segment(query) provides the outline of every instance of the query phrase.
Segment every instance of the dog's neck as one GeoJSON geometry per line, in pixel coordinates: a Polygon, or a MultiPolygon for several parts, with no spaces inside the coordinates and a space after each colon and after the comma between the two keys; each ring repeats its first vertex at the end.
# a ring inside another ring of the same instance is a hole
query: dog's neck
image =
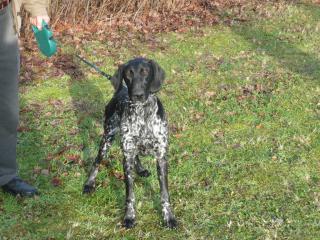
{"type": "Polygon", "coordinates": [[[127,107],[128,107],[128,111],[127,112],[128,116],[127,117],[131,119],[143,119],[145,120],[150,118],[151,116],[151,119],[153,115],[156,114],[158,106],[157,105],[157,98],[155,94],[150,94],[145,102],[133,103],[129,101],[127,107]]]}

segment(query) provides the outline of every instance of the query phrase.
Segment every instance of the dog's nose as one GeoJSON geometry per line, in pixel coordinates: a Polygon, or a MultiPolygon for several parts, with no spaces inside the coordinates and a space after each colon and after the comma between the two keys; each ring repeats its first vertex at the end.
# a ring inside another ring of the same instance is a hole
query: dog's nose
{"type": "Polygon", "coordinates": [[[143,94],[138,94],[140,95],[135,95],[135,98],[139,100],[141,100],[145,97],[144,96],[143,94]]]}
{"type": "Polygon", "coordinates": [[[138,95],[133,95],[132,99],[133,98],[132,100],[136,101],[140,101],[144,100],[144,95],[142,94],[136,94],[138,95]]]}

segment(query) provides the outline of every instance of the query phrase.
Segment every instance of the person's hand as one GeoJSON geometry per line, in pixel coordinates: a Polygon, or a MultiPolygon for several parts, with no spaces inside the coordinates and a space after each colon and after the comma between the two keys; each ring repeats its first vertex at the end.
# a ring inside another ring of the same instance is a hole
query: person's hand
{"type": "Polygon", "coordinates": [[[33,26],[34,24],[40,31],[42,28],[42,23],[43,19],[48,25],[50,21],[50,20],[49,16],[35,16],[37,17],[32,17],[30,18],[30,22],[33,26]]]}

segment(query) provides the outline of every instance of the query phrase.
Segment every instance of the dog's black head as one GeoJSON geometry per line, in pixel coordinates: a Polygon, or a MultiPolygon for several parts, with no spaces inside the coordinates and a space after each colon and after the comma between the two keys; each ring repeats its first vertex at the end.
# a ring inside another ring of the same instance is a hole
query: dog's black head
{"type": "Polygon", "coordinates": [[[116,91],[118,91],[122,86],[123,80],[124,80],[128,89],[129,97],[131,101],[136,102],[144,102],[148,97],[150,93],[154,93],[160,90],[162,84],[165,78],[165,72],[155,61],[142,58],[137,58],[132,60],[131,60],[125,64],[121,65],[112,77],[111,81],[116,91]]]}

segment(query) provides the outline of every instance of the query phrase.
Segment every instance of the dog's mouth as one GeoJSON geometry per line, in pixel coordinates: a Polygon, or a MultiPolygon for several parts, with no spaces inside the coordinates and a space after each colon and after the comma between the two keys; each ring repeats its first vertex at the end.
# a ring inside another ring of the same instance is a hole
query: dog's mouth
{"type": "Polygon", "coordinates": [[[137,98],[138,97],[134,97],[132,96],[128,99],[130,99],[129,101],[131,106],[143,106],[147,104],[148,104],[150,97],[154,95],[153,94],[149,94],[148,96],[143,95],[143,97],[141,97],[141,96],[137,98]]]}
{"type": "Polygon", "coordinates": [[[134,103],[143,103],[147,100],[146,96],[142,94],[143,95],[135,95],[131,96],[130,100],[134,103]]]}

